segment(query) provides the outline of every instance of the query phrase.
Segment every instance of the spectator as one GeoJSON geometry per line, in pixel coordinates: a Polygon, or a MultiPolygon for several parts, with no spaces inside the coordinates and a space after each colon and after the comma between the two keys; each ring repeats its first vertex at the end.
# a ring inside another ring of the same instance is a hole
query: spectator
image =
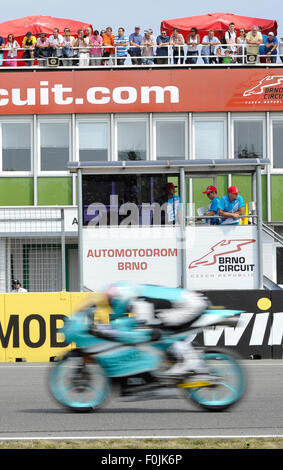
{"type": "Polygon", "coordinates": [[[257,27],[258,31],[262,34],[262,44],[259,47],[259,54],[260,62],[262,63],[266,63],[265,51],[265,40],[266,40],[268,36],[262,33],[262,27],[258,25],[257,27]]]}
{"type": "Polygon", "coordinates": [[[280,59],[281,59],[281,62],[283,62],[283,37],[281,37],[280,40],[278,47],[280,59]]]}
{"type": "MultiPolygon", "coordinates": [[[[262,45],[262,35],[260,31],[259,33],[257,26],[251,26],[251,31],[247,33],[246,39],[247,47],[247,56],[255,56],[254,57],[252,61],[254,62],[258,62],[259,58],[259,47],[261,43],[262,45]]],[[[250,61],[249,57],[247,57],[247,60],[250,61]]]]}
{"type": "Polygon", "coordinates": [[[22,46],[24,50],[22,57],[25,62],[26,66],[33,66],[34,64],[34,51],[36,44],[37,41],[35,36],[33,36],[31,32],[27,32],[24,38],[23,39],[22,46]]]}
{"type": "Polygon", "coordinates": [[[156,44],[157,42],[156,55],[157,56],[156,63],[159,64],[168,64],[169,58],[169,52],[170,38],[167,34],[166,30],[161,30],[161,33],[157,38],[156,44]]]}
{"type": "Polygon", "coordinates": [[[126,61],[128,47],[129,43],[129,38],[127,34],[125,34],[125,32],[124,28],[120,27],[118,30],[118,35],[116,35],[114,40],[114,44],[116,47],[117,66],[118,65],[124,65],[125,59],[126,61]]]}
{"type": "Polygon", "coordinates": [[[8,49],[7,55],[5,63],[6,66],[14,67],[17,66],[17,49],[20,47],[18,43],[15,39],[13,34],[9,34],[8,36],[8,40],[6,44],[5,48],[8,49]]]}
{"type": "Polygon", "coordinates": [[[222,52],[221,47],[219,47],[216,54],[219,59],[221,56],[220,63],[227,64],[229,64],[234,62],[234,58],[231,56],[232,52],[228,49],[225,49],[223,55],[222,52]]]}
{"type": "Polygon", "coordinates": [[[153,33],[153,29],[149,28],[148,30],[150,34],[152,41],[153,39],[154,44],[156,44],[156,39],[153,33]]]}
{"type": "Polygon", "coordinates": [[[75,41],[75,38],[70,34],[70,30],[68,27],[64,28],[64,32],[63,43],[62,54],[63,60],[62,58],[63,66],[67,66],[72,65],[72,58],[74,54],[73,51],[73,45],[75,41]]]}
{"type": "Polygon", "coordinates": [[[238,225],[242,216],[244,215],[244,210],[245,204],[243,198],[239,194],[239,189],[235,186],[230,186],[227,191],[227,195],[223,196],[220,201],[219,206],[219,215],[226,217],[219,222],[223,225],[230,224],[238,225]]]}
{"type": "Polygon", "coordinates": [[[89,43],[90,41],[90,39],[92,35],[92,30],[90,26],[88,26],[85,28],[85,32],[84,36],[89,38],[89,43]]]}
{"type": "Polygon", "coordinates": [[[1,48],[2,50],[5,46],[5,41],[3,37],[1,36],[0,35],[0,66],[2,66],[3,62],[3,51],[1,51],[1,48]]]}
{"type": "Polygon", "coordinates": [[[154,64],[154,50],[155,42],[149,30],[145,30],[144,32],[144,36],[142,42],[142,63],[146,65],[150,65],[154,64]]]}
{"type": "Polygon", "coordinates": [[[178,28],[174,28],[172,32],[172,34],[170,38],[170,43],[173,47],[173,60],[174,64],[179,64],[177,63],[183,64],[184,60],[184,46],[183,48],[184,42],[184,38],[182,34],[180,33],[178,28]]]}
{"type": "MultiPolygon", "coordinates": [[[[208,188],[203,192],[204,195],[205,193],[210,201],[210,202],[205,213],[206,216],[211,216],[218,215],[219,211],[220,200],[217,194],[217,189],[216,187],[211,185],[211,186],[206,187],[208,188]]],[[[219,218],[214,218],[210,219],[206,219],[206,223],[210,225],[219,225],[219,218]]]]}
{"type": "Polygon", "coordinates": [[[82,29],[78,29],[78,36],[75,40],[74,43],[74,47],[78,47],[79,65],[81,67],[87,67],[89,64],[89,37],[85,35],[82,29]]]}
{"type": "Polygon", "coordinates": [[[237,56],[238,54],[237,62],[240,63],[246,63],[246,33],[244,28],[240,28],[239,35],[237,39],[237,56]]]}
{"type": "Polygon", "coordinates": [[[93,46],[97,46],[90,49],[90,65],[93,66],[100,66],[101,64],[102,50],[103,40],[101,36],[100,35],[98,30],[95,30],[93,34],[90,38],[90,44],[93,46]]]}
{"type": "Polygon", "coordinates": [[[200,36],[199,36],[197,28],[193,27],[192,29],[191,27],[191,31],[187,38],[187,56],[186,63],[189,64],[196,64],[198,55],[198,47],[200,43],[200,36]]]}
{"type": "Polygon", "coordinates": [[[112,65],[113,63],[113,57],[115,53],[114,43],[115,37],[113,33],[112,35],[112,29],[110,26],[106,28],[106,32],[103,36],[103,45],[105,46],[109,46],[104,49],[103,57],[108,59],[107,61],[103,61],[103,66],[105,62],[106,62],[112,65]]]}
{"type": "Polygon", "coordinates": [[[273,32],[269,32],[267,37],[264,41],[265,46],[265,50],[264,52],[267,57],[266,58],[266,62],[269,63],[276,63],[277,59],[277,55],[278,41],[277,37],[275,37],[273,32]]]}
{"type": "Polygon", "coordinates": [[[167,213],[168,221],[169,223],[174,225],[177,223],[181,224],[181,201],[180,197],[175,195],[176,187],[173,183],[168,183],[168,198],[167,213]]]}
{"type": "Polygon", "coordinates": [[[234,54],[235,54],[237,49],[236,42],[236,35],[235,24],[236,23],[232,22],[229,24],[229,28],[225,33],[225,40],[227,45],[228,43],[228,50],[234,54]]]}
{"type": "Polygon", "coordinates": [[[203,61],[206,64],[217,63],[217,59],[213,56],[215,56],[215,46],[221,44],[218,38],[214,36],[214,32],[215,31],[211,30],[207,33],[209,34],[205,36],[204,37],[202,41],[202,48],[201,53],[203,61]]]}
{"type": "MultiPolygon", "coordinates": [[[[57,27],[53,29],[53,33],[49,38],[49,42],[51,50],[52,55],[61,59],[62,55],[63,40],[63,36],[59,34],[59,27],[58,29],[57,27]]],[[[60,59],[60,65],[62,65],[62,61],[60,59]]]]}
{"type": "Polygon", "coordinates": [[[47,65],[47,61],[46,59],[51,56],[51,53],[49,41],[47,37],[46,33],[42,32],[36,42],[35,52],[34,54],[38,59],[38,65],[41,66],[45,66],[47,65]]]}
{"type": "Polygon", "coordinates": [[[131,57],[131,61],[133,65],[141,65],[141,50],[142,36],[140,33],[140,27],[136,25],[134,32],[129,37],[129,42],[131,47],[129,49],[129,53],[131,57]]]}
{"type": "Polygon", "coordinates": [[[12,293],[27,293],[27,290],[21,287],[21,284],[19,280],[13,280],[12,283],[12,293]]]}

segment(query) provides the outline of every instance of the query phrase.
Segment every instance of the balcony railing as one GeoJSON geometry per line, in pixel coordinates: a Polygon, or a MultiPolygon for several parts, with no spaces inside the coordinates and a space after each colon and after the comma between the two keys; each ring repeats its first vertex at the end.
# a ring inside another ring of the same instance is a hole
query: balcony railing
{"type": "Polygon", "coordinates": [[[207,51],[210,46],[200,44],[193,53],[189,50],[187,45],[179,46],[162,46],[163,49],[167,49],[167,55],[157,55],[161,48],[157,46],[140,46],[141,55],[133,54],[134,45],[126,48],[126,53],[121,56],[121,49],[124,46],[106,46],[62,47],[46,47],[45,49],[35,48],[29,49],[20,47],[15,49],[3,48],[0,51],[0,60],[2,50],[4,54],[1,69],[12,69],[16,66],[23,68],[31,67],[42,68],[48,67],[69,68],[83,67],[92,68],[104,67],[108,68],[135,67],[139,66],[148,67],[162,67],[174,66],[187,68],[211,65],[226,66],[264,65],[272,66],[282,64],[283,58],[279,53],[262,55],[249,53],[247,44],[233,44],[225,45],[215,43],[207,54],[207,51]],[[30,57],[25,56],[28,51],[30,57]],[[95,48],[96,52],[92,53],[95,48]]]}

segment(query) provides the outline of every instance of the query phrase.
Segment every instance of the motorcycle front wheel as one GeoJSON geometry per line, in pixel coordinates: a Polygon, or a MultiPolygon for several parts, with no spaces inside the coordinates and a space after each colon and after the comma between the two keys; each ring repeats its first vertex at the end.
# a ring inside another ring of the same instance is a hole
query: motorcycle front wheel
{"type": "Polygon", "coordinates": [[[222,411],[238,403],[245,393],[246,387],[246,379],[245,372],[238,356],[230,351],[224,350],[205,350],[204,355],[205,362],[209,369],[208,380],[209,384],[208,386],[186,389],[186,398],[190,398],[195,403],[202,408],[211,411],[222,411]]]}
{"type": "Polygon", "coordinates": [[[74,351],[70,354],[66,354],[63,358],[53,366],[49,374],[48,380],[49,384],[49,389],[52,395],[58,403],[72,411],[79,412],[87,412],[94,411],[104,403],[109,395],[110,387],[110,382],[104,370],[97,362],[93,361],[84,364],[83,359],[79,352],[74,351]]]}

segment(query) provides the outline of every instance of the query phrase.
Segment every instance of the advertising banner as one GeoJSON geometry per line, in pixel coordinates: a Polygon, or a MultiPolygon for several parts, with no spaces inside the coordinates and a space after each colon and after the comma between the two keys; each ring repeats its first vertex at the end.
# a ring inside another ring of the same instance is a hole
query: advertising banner
{"type": "Polygon", "coordinates": [[[130,227],[92,228],[83,228],[83,286],[91,290],[98,290],[114,282],[123,281],[130,281],[134,283],[146,283],[176,287],[180,285],[181,265],[181,254],[178,248],[179,230],[174,227],[130,227]]]}
{"type": "Polygon", "coordinates": [[[256,289],[258,277],[257,258],[257,241],[256,226],[218,226],[210,227],[196,227],[198,226],[187,227],[186,235],[187,275],[187,287],[191,289],[201,290],[206,289],[220,290],[227,289],[256,289]]]}
{"type": "Polygon", "coordinates": [[[93,113],[188,112],[255,111],[279,111],[283,109],[283,68],[278,67],[270,69],[238,68],[225,69],[221,68],[184,69],[168,68],[160,70],[97,70],[59,71],[0,73],[0,106],[1,114],[22,114],[93,113]]]}
{"type": "MultiPolygon", "coordinates": [[[[77,293],[55,292],[53,293],[42,293],[0,294],[0,361],[5,362],[25,361],[30,362],[49,362],[56,357],[60,357],[64,352],[75,347],[75,344],[69,344],[60,330],[68,317],[74,312],[83,307],[89,298],[93,299],[96,294],[85,292],[77,293]]],[[[203,291],[210,301],[212,307],[234,309],[242,311],[238,325],[234,327],[228,326],[220,326],[208,329],[195,336],[193,340],[196,345],[208,347],[222,347],[231,349],[246,358],[282,359],[283,331],[283,291],[249,290],[208,290],[203,291]]],[[[96,314],[96,319],[101,322],[108,323],[110,310],[101,309],[96,314]]],[[[165,282],[171,273],[165,271],[163,277],[165,282]]]]}

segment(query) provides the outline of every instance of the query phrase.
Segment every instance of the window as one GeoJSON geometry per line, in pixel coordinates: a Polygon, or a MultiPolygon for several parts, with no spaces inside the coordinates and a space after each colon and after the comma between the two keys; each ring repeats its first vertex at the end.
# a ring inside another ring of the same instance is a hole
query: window
{"type": "Polygon", "coordinates": [[[167,120],[156,120],[155,124],[156,140],[156,158],[161,160],[164,159],[170,159],[174,158],[185,159],[186,157],[186,124],[185,120],[167,120]]]}
{"type": "Polygon", "coordinates": [[[96,122],[79,122],[79,161],[104,161],[108,160],[109,138],[108,122],[96,122]]]}
{"type": "Polygon", "coordinates": [[[2,171],[31,171],[31,123],[19,123],[11,122],[9,123],[2,123],[2,171]]]}
{"type": "Polygon", "coordinates": [[[264,133],[263,128],[263,120],[251,120],[244,119],[240,120],[234,120],[234,158],[263,158],[264,148],[263,137],[264,133]]]}
{"type": "Polygon", "coordinates": [[[55,121],[57,122],[40,123],[40,165],[41,171],[68,171],[67,164],[69,160],[70,148],[70,138],[69,123],[55,121]]]}
{"type": "MultiPolygon", "coordinates": [[[[163,225],[166,221],[168,198],[168,189],[169,175],[165,174],[130,174],[118,175],[83,175],[83,224],[87,225],[94,222],[103,225],[118,225],[122,224],[137,225],[163,225]]],[[[174,176],[175,182],[178,182],[178,174],[170,175],[170,181],[174,176]]]]}
{"type": "Polygon", "coordinates": [[[117,140],[118,156],[118,160],[145,160],[147,157],[147,122],[144,120],[135,120],[134,119],[130,121],[121,119],[117,121],[117,140]]]}
{"type": "Polygon", "coordinates": [[[195,159],[221,159],[226,158],[226,142],[225,123],[224,119],[215,119],[195,118],[194,123],[194,153],[195,159]]]}
{"type": "Polygon", "coordinates": [[[276,169],[282,169],[283,167],[283,155],[282,151],[283,147],[283,120],[273,120],[273,136],[272,134],[273,140],[273,168],[276,169]]]}

